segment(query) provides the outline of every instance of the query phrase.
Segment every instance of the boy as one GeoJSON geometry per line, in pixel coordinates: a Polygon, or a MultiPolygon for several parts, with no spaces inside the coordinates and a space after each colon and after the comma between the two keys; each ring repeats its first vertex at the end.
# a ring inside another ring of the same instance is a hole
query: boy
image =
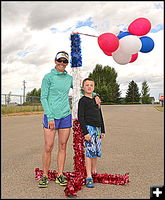
{"type": "Polygon", "coordinates": [[[92,173],[96,173],[97,171],[96,169],[97,157],[101,157],[101,138],[105,138],[105,131],[103,119],[101,109],[96,103],[94,97],[93,99],[92,94],[94,90],[94,82],[91,78],[88,78],[84,79],[82,84],[82,88],[84,92],[84,96],[79,100],[78,107],[78,119],[80,123],[85,140],[85,149],[86,153],[85,158],[86,170],[87,174],[86,181],[86,186],[93,189],[94,185],[93,184],[92,173]]]}

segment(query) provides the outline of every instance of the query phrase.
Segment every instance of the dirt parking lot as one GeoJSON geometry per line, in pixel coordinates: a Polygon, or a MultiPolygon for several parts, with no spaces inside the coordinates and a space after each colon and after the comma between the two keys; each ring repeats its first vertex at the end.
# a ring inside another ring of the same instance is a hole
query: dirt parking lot
{"type": "MultiPolygon", "coordinates": [[[[129,172],[131,181],[128,185],[122,186],[96,183],[94,188],[90,189],[83,186],[83,189],[77,193],[78,195],[77,199],[150,199],[150,186],[160,185],[164,185],[164,134],[163,113],[157,110],[151,105],[113,105],[104,105],[102,108],[106,129],[106,136],[102,142],[102,158],[98,159],[98,173],[124,174],[129,172]]],[[[49,184],[48,188],[41,189],[37,187],[34,170],[38,168],[42,169],[42,164],[41,157],[43,149],[43,138],[42,115],[28,115],[24,116],[14,116],[2,117],[1,123],[2,127],[1,142],[2,156],[1,160],[2,166],[1,199],[69,199],[65,195],[64,191],[65,187],[58,186],[52,180],[49,184]]],[[[67,146],[67,158],[65,167],[65,171],[68,172],[73,171],[73,160],[72,133],[67,146]]],[[[51,170],[56,169],[57,143],[57,137],[52,155],[51,170]]]]}

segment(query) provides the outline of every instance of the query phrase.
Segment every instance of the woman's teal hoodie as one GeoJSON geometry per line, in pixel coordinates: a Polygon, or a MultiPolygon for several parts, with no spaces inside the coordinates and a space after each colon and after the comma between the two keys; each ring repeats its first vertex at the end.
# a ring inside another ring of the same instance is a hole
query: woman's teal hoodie
{"type": "Polygon", "coordinates": [[[67,73],[67,71],[62,72],[58,72],[55,67],[54,69],[51,70],[51,72],[45,75],[42,81],[41,90],[41,103],[44,110],[44,114],[46,114],[48,118],[48,121],[51,121],[55,119],[60,119],[65,117],[71,114],[70,109],[69,100],[68,96],[70,88],[72,88],[73,81],[73,77],[67,73]]]}

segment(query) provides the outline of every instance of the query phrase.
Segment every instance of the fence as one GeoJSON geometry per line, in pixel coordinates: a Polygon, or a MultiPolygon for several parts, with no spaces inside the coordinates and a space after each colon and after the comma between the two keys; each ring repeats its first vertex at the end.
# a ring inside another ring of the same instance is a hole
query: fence
{"type": "MultiPolygon", "coordinates": [[[[9,94],[1,94],[1,105],[11,106],[24,105],[39,105],[41,104],[40,99],[40,97],[38,96],[25,96],[21,95],[9,94]]],[[[69,98],[69,102],[71,105],[72,99],[72,97],[71,96],[67,97],[69,98]]]]}
{"type": "Polygon", "coordinates": [[[22,105],[25,101],[25,97],[23,95],[19,95],[7,94],[1,94],[1,104],[4,105],[11,105],[12,106],[21,104],[19,105],[22,105]]]}

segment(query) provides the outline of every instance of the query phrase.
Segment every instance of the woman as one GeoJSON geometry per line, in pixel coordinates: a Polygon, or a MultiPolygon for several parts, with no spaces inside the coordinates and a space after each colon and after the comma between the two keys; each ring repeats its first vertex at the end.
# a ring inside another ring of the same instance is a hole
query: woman
{"type": "MultiPolygon", "coordinates": [[[[65,51],[61,51],[56,54],[55,61],[55,68],[51,70],[51,72],[45,75],[42,81],[41,90],[41,101],[44,111],[44,117],[43,121],[44,131],[44,142],[45,140],[44,151],[42,156],[43,166],[43,175],[39,182],[38,187],[48,187],[48,171],[50,166],[51,160],[51,153],[53,149],[55,136],[57,129],[58,135],[58,150],[57,161],[58,173],[55,182],[61,185],[67,185],[67,181],[63,174],[64,167],[66,156],[66,152],[67,142],[69,138],[70,132],[72,125],[72,119],[69,102],[68,95],[71,87],[72,89],[73,77],[69,75],[65,69],[68,64],[69,60],[69,55],[65,51]]],[[[99,98],[98,101],[99,103],[99,98]]]]}

